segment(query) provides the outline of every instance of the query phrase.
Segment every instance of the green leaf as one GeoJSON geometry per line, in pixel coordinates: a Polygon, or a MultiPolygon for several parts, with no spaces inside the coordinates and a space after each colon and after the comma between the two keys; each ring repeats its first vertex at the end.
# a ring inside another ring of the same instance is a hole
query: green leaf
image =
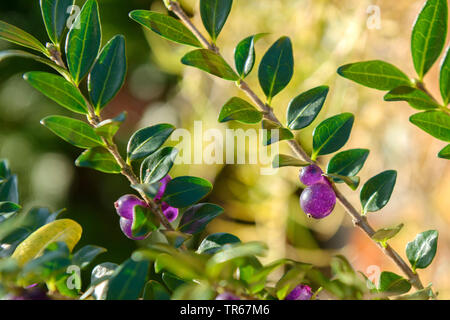
{"type": "Polygon", "coordinates": [[[394,273],[386,271],[383,271],[380,276],[379,285],[379,291],[385,293],[389,295],[399,295],[407,292],[411,289],[411,285],[409,281],[398,275],[394,273]]]}
{"type": "Polygon", "coordinates": [[[231,0],[200,0],[200,11],[203,24],[210,35],[214,43],[221,31],[227,19],[232,7],[233,1],[231,0]]]}
{"type": "Polygon", "coordinates": [[[433,260],[437,249],[438,231],[434,230],[429,230],[418,234],[415,239],[407,244],[406,249],[406,254],[409,261],[413,269],[414,270],[418,269],[423,269],[429,266],[433,260]]]}
{"type": "Polygon", "coordinates": [[[434,137],[438,139],[442,140],[446,142],[450,142],[450,115],[447,114],[441,111],[427,111],[421,113],[415,114],[410,117],[410,122],[417,126],[434,137]]]}
{"type": "Polygon", "coordinates": [[[19,28],[0,20],[0,39],[2,39],[24,47],[25,47],[41,52],[48,55],[48,52],[44,45],[40,42],[33,36],[19,28]]]}
{"type": "Polygon", "coordinates": [[[106,249],[98,246],[88,245],[86,245],[73,254],[72,263],[76,265],[80,266],[80,268],[84,268],[88,266],[97,256],[107,251],[106,249]]]}
{"type": "Polygon", "coordinates": [[[19,201],[18,186],[17,176],[16,175],[12,175],[2,180],[1,179],[0,188],[0,201],[4,202],[5,201],[13,202],[14,203],[18,203],[19,201]]]}
{"type": "Polygon", "coordinates": [[[85,99],[74,85],[62,77],[52,74],[44,72],[29,72],[24,75],[24,79],[30,83],[34,88],[38,90],[46,96],[70,111],[81,114],[88,114],[88,108],[85,99]]]}
{"type": "Polygon", "coordinates": [[[132,231],[132,236],[137,238],[144,237],[148,236],[152,231],[156,230],[159,226],[159,221],[153,213],[147,208],[140,206],[135,206],[133,209],[133,221],[131,229],[132,231]]]}
{"type": "Polygon", "coordinates": [[[168,138],[174,130],[174,126],[167,124],[159,124],[139,130],[133,134],[129,141],[127,149],[127,156],[129,160],[137,160],[142,159],[150,155],[160,148],[168,138]]]}
{"type": "Polygon", "coordinates": [[[98,54],[101,43],[101,27],[97,1],[93,0],[88,0],[84,5],[80,13],[75,20],[67,36],[66,45],[66,52],[68,68],[77,86],[88,73],[92,66],[98,54]]]}
{"type": "Polygon", "coordinates": [[[448,159],[450,160],[450,145],[448,145],[442,149],[439,153],[438,156],[439,158],[448,159]]]}
{"type": "Polygon", "coordinates": [[[159,181],[167,175],[171,169],[178,154],[178,150],[172,147],[165,147],[147,157],[142,163],[141,168],[141,181],[146,184],[150,184],[155,183],[159,181]]]}
{"type": "Polygon", "coordinates": [[[356,176],[343,176],[338,174],[328,173],[324,175],[326,176],[340,182],[343,182],[349,186],[352,190],[356,190],[358,187],[360,183],[360,178],[356,176]]]}
{"type": "Polygon", "coordinates": [[[242,99],[237,97],[233,97],[223,106],[220,112],[219,119],[218,121],[222,123],[227,122],[233,120],[243,123],[248,124],[253,124],[258,123],[262,120],[263,116],[262,112],[258,111],[254,106],[242,99]]]}
{"type": "Polygon", "coordinates": [[[448,13],[447,0],[428,0],[416,19],[412,32],[411,43],[411,50],[415,69],[421,80],[438,58],[444,46],[446,40],[448,19],[448,13]]]}
{"type": "Polygon", "coordinates": [[[207,236],[201,243],[197,249],[197,253],[204,254],[213,254],[222,249],[224,245],[236,243],[240,243],[241,242],[239,238],[231,234],[227,233],[216,233],[207,236]]]}
{"type": "Polygon", "coordinates": [[[426,93],[419,89],[405,86],[401,86],[392,90],[385,95],[384,98],[385,101],[404,101],[408,102],[410,106],[416,109],[421,110],[425,110],[438,108],[439,104],[431,97],[426,93]]]}
{"type": "Polygon", "coordinates": [[[430,286],[427,287],[421,290],[416,291],[410,294],[408,294],[400,296],[393,298],[396,300],[428,300],[434,296],[432,295],[434,295],[430,284],[430,286]]]}
{"type": "Polygon", "coordinates": [[[286,87],[292,78],[294,70],[294,65],[293,52],[291,40],[287,37],[282,37],[272,45],[263,57],[259,67],[259,73],[258,75],[260,84],[269,102],[276,95],[286,87]]]}
{"type": "Polygon", "coordinates": [[[217,217],[223,213],[224,209],[221,207],[213,204],[207,203],[202,203],[193,206],[186,210],[183,215],[178,228],[179,231],[190,234],[195,234],[200,232],[204,230],[207,224],[217,217]]]}
{"type": "Polygon", "coordinates": [[[129,13],[130,18],[161,36],[177,43],[184,44],[200,48],[202,47],[202,45],[190,30],[186,27],[178,20],[170,16],[163,14],[146,10],[136,10],[129,13]]]}
{"type": "Polygon", "coordinates": [[[170,300],[170,294],[164,286],[158,282],[153,280],[151,280],[145,285],[143,299],[146,300],[170,300]]]}
{"type": "Polygon", "coordinates": [[[395,185],[397,176],[397,172],[393,170],[389,170],[381,173],[373,177],[366,182],[362,189],[360,193],[360,198],[363,209],[363,213],[365,214],[368,212],[375,212],[381,210],[389,201],[395,185]]]}
{"type": "Polygon", "coordinates": [[[444,102],[444,106],[447,106],[449,104],[450,96],[450,46],[449,46],[446,51],[445,55],[442,61],[440,69],[440,89],[442,98],[444,102]]]}
{"type": "Polygon", "coordinates": [[[96,286],[101,283],[105,281],[110,279],[114,272],[119,266],[117,264],[108,262],[104,262],[104,263],[99,264],[93,268],[91,275],[91,279],[90,286],[96,286]]]}
{"type": "Polygon", "coordinates": [[[262,121],[262,128],[264,129],[263,134],[263,145],[265,146],[284,140],[290,140],[294,139],[294,135],[293,134],[289,129],[281,127],[281,126],[276,123],[272,121],[266,119],[262,121]]]}
{"type": "Polygon", "coordinates": [[[370,61],[360,62],[345,65],[340,67],[337,72],[343,77],[365,86],[368,87],[380,90],[391,90],[398,87],[412,85],[410,79],[400,70],[392,64],[378,60],[374,60],[370,61]]]}
{"type": "Polygon", "coordinates": [[[71,13],[69,9],[74,3],[74,0],[40,0],[40,5],[44,23],[49,37],[52,43],[56,45],[59,48],[62,35],[66,27],[67,21],[71,13]]]}
{"type": "Polygon", "coordinates": [[[162,274],[162,279],[165,285],[172,291],[176,290],[177,288],[186,283],[187,282],[183,280],[170,273],[166,272],[162,274]]]}
{"type": "MultiPolygon", "coordinates": [[[[329,162],[327,166],[326,172],[329,174],[335,174],[343,176],[352,177],[357,175],[364,165],[370,151],[366,149],[351,149],[336,154],[329,162]]],[[[343,181],[339,179],[332,179],[338,183],[343,181]]]]}
{"type": "Polygon", "coordinates": [[[277,168],[289,166],[300,167],[308,166],[310,164],[307,162],[305,162],[294,157],[287,155],[282,154],[278,154],[278,155],[274,157],[272,164],[272,168],[277,168]]]}
{"type": "Polygon", "coordinates": [[[299,284],[302,283],[304,278],[307,271],[312,268],[312,265],[301,264],[297,264],[284,274],[277,283],[275,287],[275,292],[276,297],[280,300],[284,300],[287,295],[299,284]]]}
{"type": "Polygon", "coordinates": [[[0,216],[6,214],[14,213],[20,210],[21,208],[21,206],[13,202],[7,201],[2,201],[4,202],[0,202],[0,216]]]}
{"type": "Polygon", "coordinates": [[[126,52],[125,45],[125,39],[121,34],[111,39],[105,46],[96,60],[88,79],[88,88],[89,94],[97,113],[101,111],[116,95],[119,91],[124,83],[127,70],[126,52]]]}
{"type": "Polygon", "coordinates": [[[299,95],[290,102],[288,107],[287,114],[287,126],[291,129],[295,130],[299,130],[307,127],[314,121],[321,110],[326,98],[329,91],[329,86],[320,86],[307,91],[299,95]]]}
{"type": "Polygon", "coordinates": [[[181,60],[183,64],[197,68],[226,80],[235,81],[239,80],[239,78],[233,70],[221,56],[209,50],[205,49],[199,49],[190,52],[185,55],[181,60]]]}
{"type": "Polygon", "coordinates": [[[103,142],[99,136],[95,133],[94,129],[84,122],[70,118],[61,116],[49,116],[41,120],[41,124],[49,129],[61,138],[77,147],[86,149],[99,146],[104,146],[103,142]]]}
{"type": "Polygon", "coordinates": [[[238,73],[243,80],[252,70],[254,66],[256,57],[256,53],[254,48],[256,41],[257,41],[266,34],[264,33],[260,33],[246,38],[239,42],[235,49],[234,54],[235,66],[238,73]]]}
{"type": "Polygon", "coordinates": [[[121,173],[121,168],[115,159],[108,150],[101,147],[97,147],[85,151],[77,158],[75,162],[76,166],[80,167],[84,167],[94,169],[101,172],[115,174],[121,173]]]}
{"type": "Polygon", "coordinates": [[[320,123],[315,129],[313,133],[313,153],[312,158],[315,159],[319,155],[325,155],[337,151],[345,145],[350,135],[354,121],[354,116],[350,113],[343,113],[327,119],[320,123]]]}
{"type": "Polygon", "coordinates": [[[374,240],[383,244],[385,244],[387,240],[391,239],[397,235],[401,230],[403,228],[404,224],[403,223],[393,227],[383,228],[378,230],[373,234],[371,238],[374,240]]]}
{"type": "Polygon", "coordinates": [[[141,292],[144,287],[149,267],[149,261],[141,261],[137,262],[131,259],[128,259],[114,271],[114,273],[110,279],[107,292],[106,300],[135,300],[139,298],[141,292]]]}
{"type": "Polygon", "coordinates": [[[111,119],[108,119],[101,122],[94,128],[95,132],[100,136],[103,137],[109,141],[113,141],[113,138],[119,129],[121,125],[126,119],[127,114],[125,110],[117,116],[111,119]]]}
{"type": "Polygon", "coordinates": [[[167,202],[171,206],[177,208],[184,208],[189,206],[197,202],[207,195],[212,189],[212,186],[210,182],[204,179],[196,177],[184,176],[173,178],[167,185],[162,201],[167,202]]]}
{"type": "Polygon", "coordinates": [[[161,230],[170,245],[176,248],[179,248],[183,243],[192,238],[192,235],[176,231],[161,230]]]}

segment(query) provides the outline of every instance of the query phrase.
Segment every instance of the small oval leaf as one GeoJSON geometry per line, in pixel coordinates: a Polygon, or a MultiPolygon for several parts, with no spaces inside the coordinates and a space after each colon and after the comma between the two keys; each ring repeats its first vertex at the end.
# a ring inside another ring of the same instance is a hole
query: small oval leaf
{"type": "Polygon", "coordinates": [[[212,186],[210,182],[204,179],[196,177],[184,176],[180,176],[182,177],[177,177],[171,180],[167,185],[162,201],[167,202],[171,206],[177,208],[184,208],[189,206],[195,203],[200,200],[204,197],[212,190],[212,186]]]}
{"type": "Polygon", "coordinates": [[[121,168],[115,159],[108,150],[101,147],[97,147],[85,151],[77,158],[75,162],[76,166],[80,167],[84,167],[94,169],[101,172],[115,174],[121,173],[121,168]]]}
{"type": "Polygon", "coordinates": [[[421,113],[415,114],[410,117],[410,122],[422,129],[424,131],[436,138],[446,142],[450,142],[450,115],[441,111],[427,111],[421,113]]]}
{"type": "Polygon", "coordinates": [[[202,20],[204,25],[206,29],[210,35],[214,43],[221,31],[230,13],[233,2],[232,0],[200,0],[200,11],[202,20]]]}
{"type": "Polygon", "coordinates": [[[260,33],[246,38],[239,42],[235,49],[234,56],[236,70],[243,80],[247,75],[249,75],[252,70],[254,66],[256,57],[255,46],[256,41],[257,41],[266,34],[264,33],[260,33]]]}
{"type": "Polygon", "coordinates": [[[40,0],[40,5],[44,23],[49,37],[52,43],[54,44],[59,48],[62,35],[66,27],[68,19],[71,13],[70,7],[74,4],[75,0],[40,0]]]}
{"type": "Polygon", "coordinates": [[[235,120],[242,123],[249,124],[253,124],[258,123],[262,120],[263,116],[261,112],[256,109],[253,105],[242,99],[237,97],[233,97],[223,106],[219,115],[219,121],[221,123],[230,121],[235,120]]]}
{"type": "Polygon", "coordinates": [[[429,266],[433,260],[437,249],[438,231],[434,230],[429,230],[418,234],[415,239],[407,244],[406,249],[406,254],[411,265],[414,270],[418,269],[423,269],[429,266]]]}
{"type": "Polygon", "coordinates": [[[175,129],[173,125],[167,124],[160,124],[141,129],[134,133],[130,139],[128,145],[127,150],[128,160],[137,160],[142,159],[150,155],[154,152],[161,147],[175,129]]]}
{"type": "Polygon", "coordinates": [[[290,102],[288,107],[287,114],[287,125],[290,129],[295,130],[299,130],[305,128],[311,124],[315,119],[321,110],[323,105],[325,101],[329,90],[329,86],[321,86],[307,91],[299,95],[290,102]]]}
{"type": "Polygon", "coordinates": [[[197,68],[226,80],[235,81],[239,80],[239,78],[233,70],[221,56],[209,50],[205,49],[199,49],[190,52],[185,55],[181,61],[183,64],[197,68]]]}
{"type": "MultiPolygon", "coordinates": [[[[337,154],[332,158],[328,164],[326,172],[330,174],[336,174],[344,176],[355,176],[362,168],[368,156],[370,151],[366,149],[353,149],[349,150],[343,151],[337,154]]],[[[342,181],[335,180],[335,182],[340,182],[342,181]]]]}
{"type": "Polygon", "coordinates": [[[207,203],[201,203],[193,206],[186,210],[183,215],[178,228],[179,231],[190,234],[195,234],[200,232],[204,230],[207,224],[217,217],[223,213],[224,209],[221,207],[213,204],[207,203]]]}
{"type": "Polygon", "coordinates": [[[142,163],[141,168],[141,179],[142,183],[146,184],[150,184],[155,183],[159,181],[167,175],[171,169],[174,163],[178,153],[178,149],[171,147],[165,147],[152,154],[145,159],[142,163]]]}
{"type": "Polygon", "coordinates": [[[375,212],[381,210],[389,201],[393,191],[396,181],[397,176],[397,172],[393,170],[389,170],[381,173],[373,177],[366,182],[362,189],[360,194],[360,198],[363,209],[363,213],[365,214],[368,212],[375,212]]]}

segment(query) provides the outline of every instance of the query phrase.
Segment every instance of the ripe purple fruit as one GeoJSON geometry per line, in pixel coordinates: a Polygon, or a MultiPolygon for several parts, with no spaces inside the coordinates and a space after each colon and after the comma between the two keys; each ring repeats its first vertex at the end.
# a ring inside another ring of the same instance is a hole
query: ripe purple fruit
{"type": "Polygon", "coordinates": [[[116,210],[120,217],[131,220],[133,219],[133,211],[135,206],[138,205],[143,207],[147,207],[147,204],[142,200],[136,196],[134,195],[128,194],[123,196],[116,201],[114,205],[115,205],[116,210]]]}
{"type": "Polygon", "coordinates": [[[285,300],[310,300],[313,294],[311,289],[309,286],[300,284],[301,285],[296,286],[285,298],[285,300]]]}
{"type": "Polygon", "coordinates": [[[336,197],[335,193],[332,188],[329,184],[321,183],[317,183],[306,188],[302,193],[300,197],[300,204],[303,210],[307,215],[312,217],[316,219],[320,219],[324,218],[330,214],[333,210],[335,206],[336,202],[336,197]]]}
{"type": "Polygon", "coordinates": [[[310,165],[302,168],[299,175],[300,182],[307,186],[310,186],[317,183],[324,182],[326,181],[326,178],[322,176],[323,172],[320,167],[314,164],[310,165]]]}
{"type": "Polygon", "coordinates": [[[214,299],[217,300],[242,300],[239,297],[233,294],[228,292],[225,292],[220,294],[214,299]]]}

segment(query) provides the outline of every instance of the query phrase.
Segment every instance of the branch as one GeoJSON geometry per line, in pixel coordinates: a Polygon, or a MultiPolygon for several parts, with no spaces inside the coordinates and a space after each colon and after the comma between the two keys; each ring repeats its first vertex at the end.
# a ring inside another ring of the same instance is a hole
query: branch
{"type": "MultiPolygon", "coordinates": [[[[371,238],[375,231],[368,222],[366,217],[361,215],[358,211],[333,184],[333,188],[340,203],[352,218],[355,226],[357,226],[371,238]]],[[[391,258],[394,263],[399,267],[408,278],[410,282],[416,289],[420,290],[424,288],[419,277],[408,265],[392,247],[387,244],[385,248],[379,243],[376,244],[380,247],[384,254],[391,258]]],[[[210,43],[192,23],[178,3],[174,1],[169,1],[168,9],[172,11],[193,33],[203,45],[207,49],[211,50],[217,53],[220,51],[218,49],[214,44],[210,43]]],[[[248,95],[251,100],[257,105],[264,114],[266,118],[280,125],[282,125],[269,105],[265,104],[245,82],[241,81],[239,84],[239,88],[248,95]]],[[[299,143],[295,140],[288,140],[289,145],[295,154],[302,160],[312,164],[315,163],[310,157],[299,143]]]]}

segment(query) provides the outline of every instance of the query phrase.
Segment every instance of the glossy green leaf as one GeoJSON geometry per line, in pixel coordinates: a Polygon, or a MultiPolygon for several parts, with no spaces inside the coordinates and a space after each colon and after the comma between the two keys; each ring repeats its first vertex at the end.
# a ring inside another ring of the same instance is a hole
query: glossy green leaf
{"type": "MultiPolygon", "coordinates": [[[[334,174],[351,177],[356,175],[361,170],[365,163],[370,151],[366,149],[351,149],[336,154],[329,162],[327,166],[326,172],[329,174],[334,174]]],[[[343,182],[342,180],[338,179],[332,179],[336,182],[343,182]]]]}
{"type": "Polygon", "coordinates": [[[127,115],[128,114],[124,111],[117,116],[111,119],[108,119],[101,122],[94,128],[95,132],[100,136],[103,137],[109,141],[113,141],[113,138],[119,129],[122,123],[126,120],[127,115]]]}
{"type": "Polygon", "coordinates": [[[60,76],[44,72],[29,72],[24,75],[24,79],[30,83],[34,88],[38,90],[46,96],[70,111],[81,114],[88,114],[88,108],[85,99],[75,86],[64,78],[60,76]]]}
{"type": "Polygon", "coordinates": [[[163,14],[146,10],[134,10],[129,15],[132,19],[166,39],[179,43],[201,48],[202,46],[193,33],[178,20],[170,16],[163,14]]]}
{"type": "Polygon", "coordinates": [[[62,35],[66,27],[67,23],[69,17],[71,12],[70,7],[74,4],[75,0],[40,0],[40,5],[44,23],[49,37],[52,43],[59,47],[62,35]]]}
{"type": "Polygon", "coordinates": [[[440,89],[442,98],[444,102],[444,106],[447,106],[450,100],[450,46],[449,46],[446,51],[445,55],[442,61],[440,69],[440,89]]]}
{"type": "Polygon", "coordinates": [[[427,73],[439,56],[444,46],[446,40],[448,21],[448,11],[447,0],[428,0],[416,19],[413,29],[411,40],[411,50],[415,69],[421,80],[426,73],[427,73]]]}
{"type": "Polygon", "coordinates": [[[340,67],[337,72],[343,77],[368,87],[380,90],[391,90],[398,87],[412,85],[410,79],[400,70],[392,64],[378,60],[373,60],[371,61],[359,62],[345,65],[340,67]]]}
{"type": "Polygon", "coordinates": [[[241,242],[239,238],[234,235],[227,233],[216,233],[207,236],[200,244],[197,250],[198,253],[205,254],[213,254],[220,250],[224,246],[228,244],[239,243],[241,242]]]}
{"type": "Polygon", "coordinates": [[[127,148],[127,155],[129,160],[137,160],[142,159],[150,155],[160,148],[169,137],[174,130],[174,126],[167,124],[158,124],[153,126],[141,129],[134,133],[130,139],[127,148]]]}
{"type": "Polygon", "coordinates": [[[80,13],[75,20],[67,36],[66,44],[65,51],[66,49],[67,62],[68,68],[76,84],[79,84],[82,79],[87,75],[97,57],[101,43],[101,31],[100,20],[97,1],[93,0],[88,0],[84,5],[80,13]]]}
{"type": "Polygon", "coordinates": [[[274,157],[272,164],[272,168],[277,168],[289,166],[300,167],[308,166],[310,164],[297,158],[287,155],[282,154],[278,154],[278,155],[274,157]]]}
{"type": "Polygon", "coordinates": [[[263,134],[263,145],[266,146],[284,140],[290,140],[294,139],[294,135],[289,129],[281,127],[281,126],[276,123],[272,121],[266,119],[262,121],[262,129],[264,129],[263,134]]]}
{"type": "Polygon", "coordinates": [[[337,151],[345,145],[350,135],[354,121],[354,116],[350,113],[343,113],[327,119],[322,122],[314,129],[313,136],[313,153],[312,158],[315,159],[319,155],[325,155],[337,151]]]}
{"type": "Polygon", "coordinates": [[[150,184],[158,182],[168,174],[172,167],[178,154],[178,149],[171,147],[165,147],[147,157],[141,164],[141,181],[146,184],[150,184]]]}
{"type": "Polygon", "coordinates": [[[153,280],[151,280],[145,285],[143,299],[146,300],[170,300],[171,297],[170,294],[164,286],[158,282],[153,280]]]}
{"type": "Polygon", "coordinates": [[[183,64],[197,68],[226,80],[235,81],[239,80],[239,77],[221,56],[209,50],[205,49],[200,49],[189,52],[180,60],[183,64]]]}
{"type": "Polygon", "coordinates": [[[19,28],[0,20],[0,39],[2,39],[24,47],[25,47],[41,52],[47,55],[48,54],[47,50],[44,45],[40,42],[33,36],[19,28]]]}
{"type": "Polygon", "coordinates": [[[409,281],[398,275],[394,273],[386,271],[383,271],[380,276],[379,283],[379,291],[386,294],[391,295],[398,295],[406,293],[411,289],[411,285],[409,281]]]}
{"type": "Polygon", "coordinates": [[[356,190],[358,187],[360,183],[360,178],[356,176],[345,176],[337,174],[329,173],[325,174],[325,176],[326,176],[340,182],[343,182],[349,186],[352,190],[356,190]]]}
{"type": "Polygon", "coordinates": [[[6,178],[2,179],[0,183],[0,201],[4,202],[6,201],[15,203],[19,203],[18,185],[17,176],[15,175],[11,175],[6,178]]]}
{"type": "Polygon", "coordinates": [[[326,98],[329,91],[329,86],[320,86],[307,91],[299,95],[290,102],[288,107],[287,114],[287,126],[291,129],[295,130],[299,130],[307,127],[314,121],[321,110],[326,98]]]}
{"type": "Polygon", "coordinates": [[[439,158],[448,159],[450,160],[450,145],[448,145],[442,149],[439,153],[438,156],[439,158]]]}
{"type": "Polygon", "coordinates": [[[259,71],[258,75],[260,84],[269,102],[276,95],[286,87],[292,78],[294,70],[294,65],[293,52],[291,40],[287,37],[282,37],[272,45],[263,57],[259,67],[259,71]]]}
{"type": "Polygon", "coordinates": [[[159,221],[153,213],[148,209],[141,206],[135,206],[133,209],[133,222],[131,228],[132,232],[132,236],[138,238],[143,237],[147,237],[151,232],[156,230],[159,226],[159,221]]]}
{"type": "Polygon", "coordinates": [[[101,110],[114,98],[121,88],[125,80],[127,69],[126,53],[125,44],[125,39],[121,34],[111,39],[105,46],[96,60],[88,78],[88,88],[89,94],[97,113],[101,110]]]}
{"type": "Polygon", "coordinates": [[[392,227],[383,228],[378,230],[373,234],[371,238],[374,240],[383,244],[385,244],[387,240],[391,239],[397,235],[401,230],[403,228],[404,224],[403,223],[396,226],[392,227]]]}
{"type": "Polygon", "coordinates": [[[431,97],[427,94],[421,90],[411,87],[404,86],[393,89],[384,96],[384,101],[404,101],[408,102],[410,106],[416,109],[421,110],[425,110],[438,108],[439,104],[431,97]]]}
{"type": "Polygon", "coordinates": [[[91,281],[90,286],[96,286],[101,283],[105,281],[110,279],[114,272],[119,266],[117,264],[108,262],[104,262],[104,263],[99,264],[93,268],[91,275],[91,281]]]}
{"type": "Polygon", "coordinates": [[[84,268],[86,267],[99,255],[108,251],[104,248],[97,246],[90,245],[86,245],[74,253],[72,259],[72,263],[76,265],[80,266],[80,268],[84,268]]]}
{"type": "Polygon", "coordinates": [[[99,136],[95,133],[94,129],[84,122],[70,118],[61,116],[49,116],[41,120],[41,124],[49,129],[61,138],[77,147],[86,149],[99,146],[103,146],[103,142],[99,136]]]}
{"type": "Polygon", "coordinates": [[[441,111],[428,111],[416,114],[415,114],[410,117],[410,122],[422,129],[424,131],[436,138],[442,140],[446,142],[450,142],[450,115],[441,111]]]}
{"type": "Polygon", "coordinates": [[[217,217],[223,213],[224,209],[221,207],[213,204],[207,203],[202,203],[193,206],[186,210],[183,215],[178,228],[179,231],[190,234],[195,234],[200,232],[204,230],[207,224],[217,217]]]}
{"type": "Polygon", "coordinates": [[[381,210],[389,201],[393,191],[396,181],[397,176],[397,172],[393,170],[389,170],[381,173],[373,177],[366,182],[362,189],[360,193],[360,198],[364,215],[368,212],[375,212],[381,210]]]}
{"type": "Polygon", "coordinates": [[[94,169],[101,172],[115,174],[121,173],[122,169],[110,152],[104,148],[100,147],[95,148],[89,149],[84,152],[77,158],[75,162],[76,166],[80,167],[84,167],[94,169]]]}
{"type": "Polygon", "coordinates": [[[212,186],[210,182],[204,179],[196,177],[184,176],[173,178],[167,185],[162,201],[167,202],[171,206],[177,208],[182,208],[187,207],[197,202],[207,195],[212,189],[212,186]]]}
{"type": "Polygon", "coordinates": [[[227,19],[232,7],[233,1],[231,0],[200,0],[200,11],[203,24],[210,35],[214,43],[215,42],[223,27],[227,19]]]}
{"type": "Polygon", "coordinates": [[[14,213],[20,210],[21,208],[21,206],[13,202],[7,201],[4,201],[0,202],[0,216],[6,214],[14,213]]]}
{"type": "Polygon", "coordinates": [[[149,261],[141,261],[137,262],[131,259],[128,259],[114,271],[114,273],[109,281],[106,300],[135,300],[139,298],[141,292],[145,285],[147,274],[149,267],[149,261]]]}
{"type": "Polygon", "coordinates": [[[252,70],[254,66],[256,57],[255,44],[259,39],[265,35],[264,33],[260,33],[246,38],[239,42],[235,49],[234,54],[235,66],[238,73],[242,79],[246,77],[252,70]]]}
{"type": "Polygon", "coordinates": [[[258,123],[262,120],[263,116],[262,112],[258,111],[255,107],[246,101],[242,99],[237,97],[233,97],[223,106],[220,112],[218,121],[222,123],[230,121],[235,120],[242,123],[249,124],[253,124],[258,123]]]}
{"type": "Polygon", "coordinates": [[[429,230],[418,234],[415,239],[407,244],[406,249],[406,254],[409,261],[413,269],[414,270],[418,269],[423,269],[429,266],[433,260],[436,254],[438,237],[438,231],[434,230],[429,230]]]}

